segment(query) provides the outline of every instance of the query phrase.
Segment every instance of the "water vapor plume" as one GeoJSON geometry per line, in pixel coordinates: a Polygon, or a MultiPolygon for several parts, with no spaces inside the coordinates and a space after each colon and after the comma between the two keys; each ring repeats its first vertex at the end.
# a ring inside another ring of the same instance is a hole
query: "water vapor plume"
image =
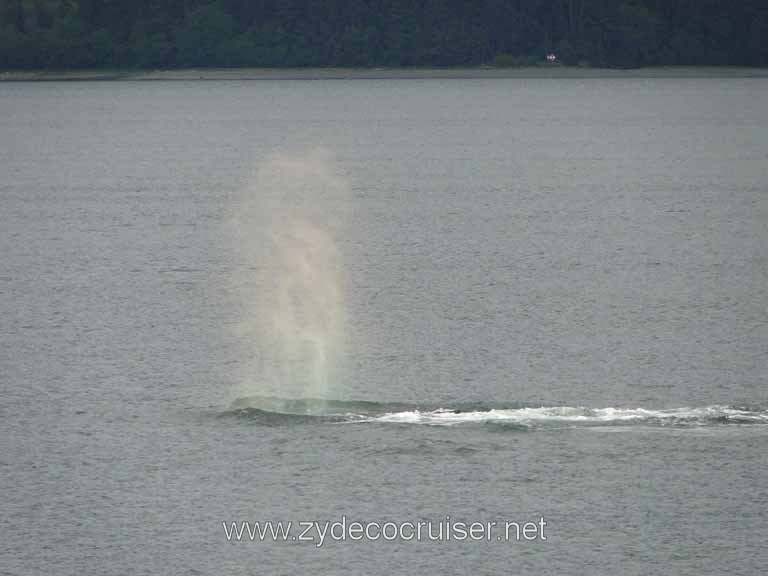
{"type": "Polygon", "coordinates": [[[287,398],[325,398],[341,396],[346,318],[343,259],[337,243],[342,231],[348,204],[348,188],[328,151],[317,150],[298,155],[275,154],[259,165],[253,183],[246,187],[233,227],[233,236],[239,257],[235,288],[242,310],[237,333],[243,348],[241,383],[237,395],[272,394],[287,398]]]}

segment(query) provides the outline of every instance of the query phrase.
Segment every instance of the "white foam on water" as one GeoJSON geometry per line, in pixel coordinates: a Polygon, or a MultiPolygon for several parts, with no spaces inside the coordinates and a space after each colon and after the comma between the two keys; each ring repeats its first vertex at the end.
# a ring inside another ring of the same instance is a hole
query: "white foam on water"
{"type": "Polygon", "coordinates": [[[753,411],[714,405],[708,407],[655,410],[640,408],[590,408],[569,406],[509,409],[494,409],[486,411],[471,411],[465,412],[449,410],[422,411],[416,410],[388,413],[380,416],[369,418],[368,421],[411,424],[442,425],[446,426],[470,423],[514,423],[524,425],[555,423],[594,424],[642,423],[673,424],[708,424],[720,422],[747,423],[768,423],[768,411],[753,411]]]}

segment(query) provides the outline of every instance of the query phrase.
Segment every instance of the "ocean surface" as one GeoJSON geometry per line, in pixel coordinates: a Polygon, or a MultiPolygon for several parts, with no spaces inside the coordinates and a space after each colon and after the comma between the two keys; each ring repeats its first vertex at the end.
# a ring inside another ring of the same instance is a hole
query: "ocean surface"
{"type": "Polygon", "coordinates": [[[768,562],[768,97],[768,78],[515,78],[509,79],[306,80],[1,83],[0,101],[0,574],[462,574],[645,575],[760,574],[768,562]],[[545,520],[537,539],[379,539],[303,541],[299,523],[523,522],[545,520]],[[293,522],[288,541],[228,537],[228,525],[246,522],[293,522]]]}

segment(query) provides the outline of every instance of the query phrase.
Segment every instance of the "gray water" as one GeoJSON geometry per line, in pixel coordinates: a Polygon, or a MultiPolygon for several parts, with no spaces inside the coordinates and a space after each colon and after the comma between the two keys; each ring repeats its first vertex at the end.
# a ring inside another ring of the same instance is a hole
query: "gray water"
{"type": "Polygon", "coordinates": [[[768,79],[592,79],[558,79],[36,83],[0,84],[0,568],[2,574],[500,574],[758,574],[768,559],[768,79]],[[437,522],[446,518],[468,522],[546,520],[546,541],[443,541],[228,542],[222,521],[437,522]]]}

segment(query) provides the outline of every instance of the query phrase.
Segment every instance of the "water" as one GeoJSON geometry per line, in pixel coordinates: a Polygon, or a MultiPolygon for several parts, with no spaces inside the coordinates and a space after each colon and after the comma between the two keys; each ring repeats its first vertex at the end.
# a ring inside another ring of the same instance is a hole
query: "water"
{"type": "Polygon", "coordinates": [[[0,84],[0,525],[0,571],[12,574],[416,573],[679,574],[758,574],[768,559],[768,395],[766,361],[768,354],[768,104],[765,79],[589,79],[363,80],[0,84]],[[528,542],[227,542],[222,521],[339,521],[342,517],[363,522],[547,520],[547,539],[528,542]]]}

